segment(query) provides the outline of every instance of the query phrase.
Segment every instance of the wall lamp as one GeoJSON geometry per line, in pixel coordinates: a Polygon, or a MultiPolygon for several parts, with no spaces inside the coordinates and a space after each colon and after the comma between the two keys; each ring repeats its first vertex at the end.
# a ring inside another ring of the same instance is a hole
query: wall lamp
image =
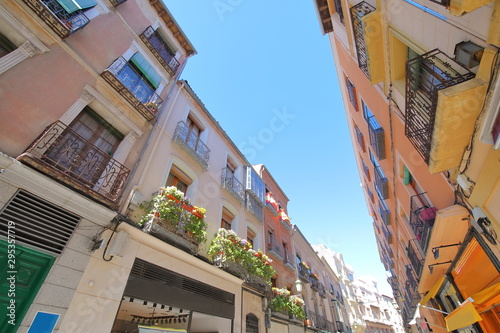
{"type": "Polygon", "coordinates": [[[452,263],[452,262],[450,259],[449,261],[438,263],[433,264],[429,265],[428,264],[429,271],[430,269],[430,274],[434,273],[433,272],[433,270],[434,266],[446,264],[452,263]]]}
{"type": "Polygon", "coordinates": [[[456,246],[460,246],[461,245],[460,241],[459,243],[453,244],[445,245],[434,247],[432,248],[432,252],[434,256],[434,260],[435,259],[437,260],[439,257],[439,249],[444,248],[456,246]]]}

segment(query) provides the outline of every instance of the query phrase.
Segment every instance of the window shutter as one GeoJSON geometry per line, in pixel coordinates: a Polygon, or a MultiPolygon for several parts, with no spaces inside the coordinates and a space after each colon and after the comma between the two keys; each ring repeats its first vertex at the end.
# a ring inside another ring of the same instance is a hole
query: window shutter
{"type": "Polygon", "coordinates": [[[404,168],[403,182],[405,185],[409,185],[412,181],[412,176],[410,172],[405,165],[404,168]]]}
{"type": "Polygon", "coordinates": [[[81,10],[88,9],[96,6],[97,4],[98,3],[92,0],[57,0],[58,3],[65,9],[67,13],[72,13],[76,11],[81,10]]]}
{"type": "Polygon", "coordinates": [[[130,60],[142,73],[151,84],[157,89],[161,81],[161,78],[146,60],[138,51],[130,60]]]}

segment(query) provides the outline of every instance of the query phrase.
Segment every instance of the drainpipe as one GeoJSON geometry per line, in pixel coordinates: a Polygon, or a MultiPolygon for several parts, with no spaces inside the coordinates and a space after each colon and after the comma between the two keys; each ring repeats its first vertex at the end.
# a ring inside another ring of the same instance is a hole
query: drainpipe
{"type": "MultiPolygon", "coordinates": [[[[163,106],[159,114],[159,117],[156,118],[148,137],[146,142],[143,147],[137,160],[128,178],[126,183],[123,188],[125,189],[129,184],[136,172],[139,165],[142,160],[151,140],[157,124],[161,115],[165,112],[172,93],[187,62],[188,58],[186,58],[183,62],[180,69],[174,79],[163,106]]],[[[132,187],[126,200],[122,206],[120,213],[124,214],[128,208],[133,195],[138,188],[142,185],[143,175],[141,175],[140,181],[132,187]]],[[[167,115],[162,125],[162,129],[169,117],[169,115],[167,115]]],[[[151,154],[146,166],[145,171],[149,165],[152,154],[151,154]]],[[[177,94],[172,105],[173,106],[177,97],[178,93],[177,94]]],[[[153,151],[155,150],[157,143],[156,141],[153,151]]],[[[180,90],[182,89],[182,85],[180,90]]]]}

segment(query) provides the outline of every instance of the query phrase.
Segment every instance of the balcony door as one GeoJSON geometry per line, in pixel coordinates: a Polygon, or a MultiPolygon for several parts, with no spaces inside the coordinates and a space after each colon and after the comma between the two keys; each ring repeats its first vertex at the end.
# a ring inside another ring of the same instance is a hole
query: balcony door
{"type": "Polygon", "coordinates": [[[63,170],[67,173],[71,174],[81,181],[85,181],[94,184],[99,180],[105,170],[107,165],[120,142],[124,136],[87,106],[64,131],[60,137],[47,151],[46,156],[56,167],[63,170]]]}

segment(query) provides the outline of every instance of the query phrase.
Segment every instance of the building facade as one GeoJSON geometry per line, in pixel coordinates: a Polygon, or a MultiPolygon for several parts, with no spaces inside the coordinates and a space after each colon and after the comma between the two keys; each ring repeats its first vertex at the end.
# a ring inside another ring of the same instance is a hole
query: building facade
{"type": "Polygon", "coordinates": [[[333,53],[350,133],[368,209],[374,220],[374,228],[382,261],[390,276],[389,280],[408,329],[423,331],[496,332],[499,328],[498,306],[500,271],[497,235],[499,228],[498,200],[500,173],[498,166],[498,98],[498,54],[500,30],[499,1],[342,1],[316,0],[315,4],[323,33],[328,34],[333,53]],[[468,297],[479,299],[469,304],[468,297]]]}

